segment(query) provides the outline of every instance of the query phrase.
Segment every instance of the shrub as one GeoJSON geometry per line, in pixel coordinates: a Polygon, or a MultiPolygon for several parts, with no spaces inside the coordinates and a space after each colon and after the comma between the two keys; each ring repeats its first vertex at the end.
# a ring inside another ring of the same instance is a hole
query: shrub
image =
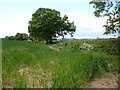
{"type": "Polygon", "coordinates": [[[65,44],[60,44],[60,46],[63,45],[61,46],[67,49],[77,50],[81,51],[85,50],[89,50],[97,52],[102,52],[112,55],[118,55],[119,54],[120,44],[119,46],[120,40],[116,38],[117,39],[113,38],[115,39],[100,39],[86,40],[70,40],[63,43],[65,44]]]}

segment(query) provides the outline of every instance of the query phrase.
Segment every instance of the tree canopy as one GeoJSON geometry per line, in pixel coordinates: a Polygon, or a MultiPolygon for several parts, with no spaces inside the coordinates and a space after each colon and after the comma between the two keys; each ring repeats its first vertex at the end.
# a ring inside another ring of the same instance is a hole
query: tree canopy
{"type": "Polygon", "coordinates": [[[62,36],[64,39],[65,34],[66,36],[68,32],[72,37],[76,29],[75,25],[74,27],[74,22],[69,22],[68,17],[66,15],[63,17],[60,16],[60,12],[55,10],[56,9],[43,8],[39,8],[36,12],[32,14],[32,18],[29,22],[28,31],[30,33],[30,37],[31,37],[38,40],[44,40],[48,43],[51,43],[52,41],[52,39],[59,38],[57,37],[62,36]]]}
{"type": "Polygon", "coordinates": [[[120,1],[118,0],[113,0],[112,2],[108,0],[103,0],[103,2],[97,2],[97,0],[93,0],[89,3],[92,4],[94,4],[93,8],[95,8],[94,15],[97,17],[103,17],[107,16],[108,18],[106,22],[106,25],[104,25],[106,32],[105,30],[104,34],[112,34],[110,33],[115,34],[116,33],[120,33],[120,1]]]}
{"type": "Polygon", "coordinates": [[[8,40],[28,40],[28,35],[25,33],[18,33],[14,36],[6,36],[5,39],[8,40]]]}
{"type": "Polygon", "coordinates": [[[27,40],[28,39],[28,35],[25,33],[18,33],[15,35],[15,39],[18,40],[27,40]]]}

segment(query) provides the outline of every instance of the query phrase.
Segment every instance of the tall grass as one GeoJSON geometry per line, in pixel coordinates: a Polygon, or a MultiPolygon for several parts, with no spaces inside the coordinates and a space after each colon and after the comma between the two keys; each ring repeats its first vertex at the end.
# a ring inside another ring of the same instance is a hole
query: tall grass
{"type": "MultiPolygon", "coordinates": [[[[102,53],[97,53],[89,51],[82,51],[84,52],[79,51],[75,51],[67,49],[66,50],[56,51],[49,48],[48,47],[47,45],[38,43],[37,42],[17,41],[8,41],[4,40],[3,43],[2,54],[3,54],[2,58],[3,74],[2,72],[3,83],[3,87],[8,88],[6,87],[23,88],[41,88],[45,87],[62,88],[79,88],[84,86],[87,81],[91,78],[96,77],[96,75],[104,73],[104,71],[109,71],[108,64],[109,62],[113,63],[112,60],[114,60],[118,57],[116,56],[112,56],[102,53]]],[[[118,69],[117,68],[116,69],[114,65],[112,68],[114,71],[118,69]],[[115,69],[113,69],[114,66],[115,69]]]]}
{"type": "Polygon", "coordinates": [[[0,38],[0,88],[2,88],[2,40],[0,38]]]}

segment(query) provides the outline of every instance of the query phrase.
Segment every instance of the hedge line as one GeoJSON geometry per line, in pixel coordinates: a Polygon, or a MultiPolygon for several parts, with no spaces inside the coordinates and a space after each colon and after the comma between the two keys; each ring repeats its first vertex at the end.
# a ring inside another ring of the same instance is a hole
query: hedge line
{"type": "Polygon", "coordinates": [[[67,41],[62,44],[60,45],[62,45],[66,48],[69,49],[82,51],[83,50],[90,50],[98,52],[102,52],[112,55],[118,55],[120,51],[120,38],[118,39],[117,37],[116,39],[114,38],[110,39],[98,39],[84,40],[71,40],[67,41]]]}

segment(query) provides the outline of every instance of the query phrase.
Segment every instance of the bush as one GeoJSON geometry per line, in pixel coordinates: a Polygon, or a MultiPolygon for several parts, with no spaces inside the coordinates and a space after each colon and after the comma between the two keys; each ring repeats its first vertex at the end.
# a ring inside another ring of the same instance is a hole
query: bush
{"type": "Polygon", "coordinates": [[[27,34],[25,33],[18,33],[14,36],[6,36],[5,39],[8,40],[28,40],[29,38],[27,34]]]}
{"type": "Polygon", "coordinates": [[[91,40],[70,40],[63,43],[65,44],[61,44],[62,46],[63,47],[67,49],[77,50],[81,51],[85,50],[89,50],[97,52],[102,52],[112,55],[118,55],[119,54],[119,50],[120,46],[119,47],[120,40],[118,39],[95,39],[91,40]]]}

